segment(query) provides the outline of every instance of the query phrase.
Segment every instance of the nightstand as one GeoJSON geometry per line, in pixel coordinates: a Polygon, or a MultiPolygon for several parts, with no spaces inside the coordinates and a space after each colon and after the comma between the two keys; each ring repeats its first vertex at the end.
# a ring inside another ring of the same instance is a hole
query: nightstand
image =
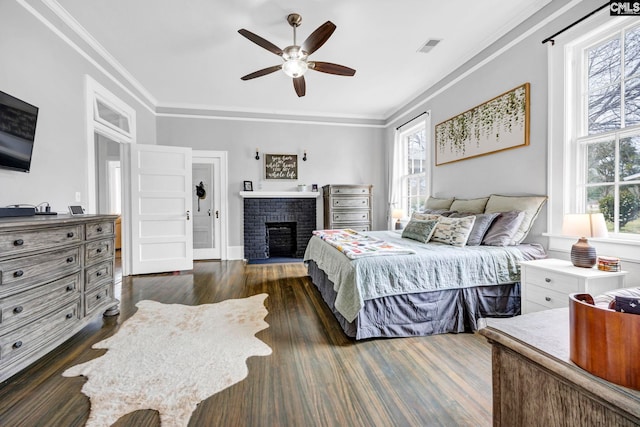
{"type": "Polygon", "coordinates": [[[568,295],[576,292],[588,293],[594,296],[618,288],[624,288],[626,271],[614,272],[601,271],[595,268],[582,268],[573,266],[570,261],[555,259],[541,259],[543,260],[524,261],[520,262],[521,270],[521,310],[522,314],[555,308],[568,307],[568,295]]]}

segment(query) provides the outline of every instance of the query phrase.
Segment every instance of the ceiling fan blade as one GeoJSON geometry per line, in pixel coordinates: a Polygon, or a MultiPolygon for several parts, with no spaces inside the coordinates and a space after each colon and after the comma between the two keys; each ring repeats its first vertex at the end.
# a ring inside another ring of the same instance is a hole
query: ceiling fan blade
{"type": "Polygon", "coordinates": [[[333,63],[325,62],[314,61],[309,63],[309,68],[321,72],[330,74],[346,76],[353,76],[356,72],[356,70],[348,67],[333,63]]]}
{"type": "Polygon", "coordinates": [[[304,76],[299,76],[301,77],[293,78],[293,80],[294,88],[299,98],[305,96],[306,90],[306,85],[305,81],[304,76]]]}
{"type": "Polygon", "coordinates": [[[310,55],[322,46],[329,38],[333,33],[337,27],[331,21],[327,21],[315,30],[304,42],[301,47],[303,51],[310,55]]]}
{"type": "Polygon", "coordinates": [[[273,66],[262,69],[241,77],[241,80],[245,80],[244,81],[259,77],[270,74],[277,71],[281,69],[283,67],[280,65],[275,65],[277,66],[273,66]]]}
{"type": "Polygon", "coordinates": [[[282,56],[283,52],[280,48],[263,38],[245,29],[241,29],[237,31],[239,33],[249,40],[269,51],[279,56],[282,56]]]}

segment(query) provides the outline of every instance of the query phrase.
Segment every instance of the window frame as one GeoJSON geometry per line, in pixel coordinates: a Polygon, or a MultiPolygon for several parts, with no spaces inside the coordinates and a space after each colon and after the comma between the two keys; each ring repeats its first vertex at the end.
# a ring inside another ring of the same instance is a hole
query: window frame
{"type": "Polygon", "coordinates": [[[402,147],[398,151],[402,157],[399,163],[402,167],[402,170],[398,171],[397,182],[399,186],[399,200],[400,206],[407,217],[410,217],[412,213],[410,199],[414,197],[420,197],[423,195],[412,196],[409,194],[408,185],[409,179],[424,177],[425,181],[425,205],[430,193],[430,183],[429,178],[431,165],[430,162],[430,151],[429,134],[427,131],[427,123],[424,119],[405,129],[399,132],[397,142],[402,147]],[[409,173],[408,168],[409,155],[408,154],[409,148],[408,143],[410,135],[414,135],[420,131],[424,132],[424,150],[423,171],[418,173],[409,173]]]}

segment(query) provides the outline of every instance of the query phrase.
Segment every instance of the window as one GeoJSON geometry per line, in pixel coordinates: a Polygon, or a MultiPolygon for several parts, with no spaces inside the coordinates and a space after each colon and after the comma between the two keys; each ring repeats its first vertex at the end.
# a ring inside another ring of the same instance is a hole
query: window
{"type": "Polygon", "coordinates": [[[590,40],[576,47],[575,56],[576,72],[575,109],[577,117],[574,142],[577,159],[575,170],[577,189],[576,212],[600,212],[604,214],[609,231],[616,234],[634,234],[640,236],[640,24],[612,31],[595,41],[590,40]]]}
{"type": "Polygon", "coordinates": [[[400,169],[399,178],[398,182],[400,186],[400,205],[406,215],[410,216],[415,211],[421,211],[425,209],[428,196],[427,182],[428,157],[425,125],[423,122],[399,134],[399,142],[400,146],[398,152],[402,158],[399,163],[400,169]]]}

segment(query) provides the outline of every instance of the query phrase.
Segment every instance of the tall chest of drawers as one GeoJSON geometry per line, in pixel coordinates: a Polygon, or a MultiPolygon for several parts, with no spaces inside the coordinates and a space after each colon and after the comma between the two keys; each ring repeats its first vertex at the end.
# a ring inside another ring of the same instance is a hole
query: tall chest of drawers
{"type": "Polygon", "coordinates": [[[118,300],[114,298],[115,220],[118,216],[108,215],[85,215],[80,217],[54,216],[7,218],[0,220],[0,381],[4,380],[42,357],[103,313],[110,315],[118,314],[118,300]]]}
{"type": "Polygon", "coordinates": [[[358,231],[370,231],[372,228],[372,185],[323,185],[324,223],[324,229],[340,229],[349,228],[358,231]]]}

